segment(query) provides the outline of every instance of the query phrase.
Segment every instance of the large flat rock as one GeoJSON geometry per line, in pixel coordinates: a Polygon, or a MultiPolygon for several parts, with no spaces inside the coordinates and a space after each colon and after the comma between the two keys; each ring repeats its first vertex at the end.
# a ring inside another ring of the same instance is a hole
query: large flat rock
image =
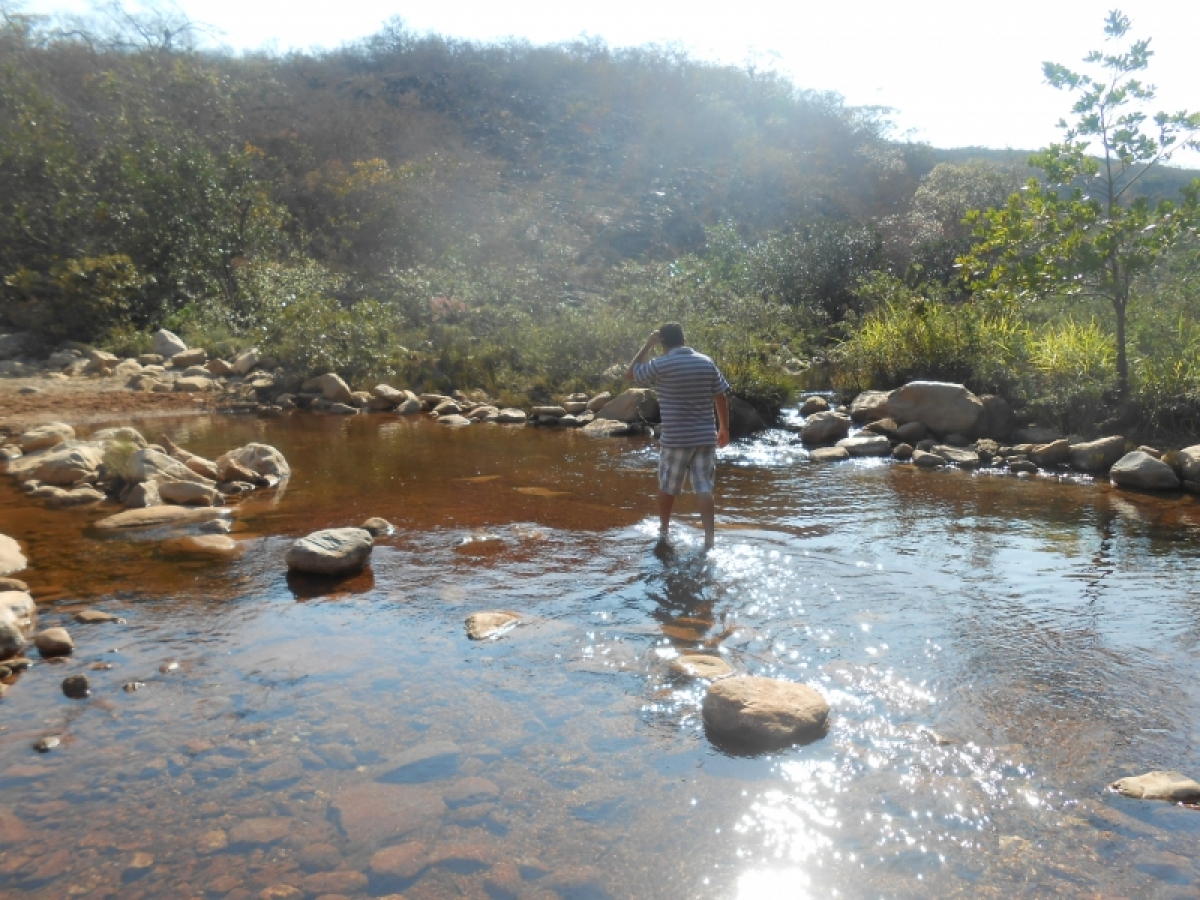
{"type": "Polygon", "coordinates": [[[203,522],[213,519],[229,517],[231,513],[228,509],[202,507],[196,508],[176,506],[158,506],[144,509],[131,509],[97,521],[94,527],[101,530],[110,530],[195,523],[203,522]]]}

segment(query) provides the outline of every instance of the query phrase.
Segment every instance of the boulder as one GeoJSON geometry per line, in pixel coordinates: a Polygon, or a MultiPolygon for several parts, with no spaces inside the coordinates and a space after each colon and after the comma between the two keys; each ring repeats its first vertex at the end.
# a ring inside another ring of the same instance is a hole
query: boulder
{"type": "Polygon", "coordinates": [[[1125,455],[1112,466],[1109,473],[1113,483],[1120,486],[1152,490],[1172,490],[1180,488],[1180,480],[1173,469],[1167,464],[1140,451],[1134,451],[1125,455]]]}
{"type": "Polygon", "coordinates": [[[563,401],[562,406],[566,413],[573,415],[586,412],[588,404],[587,398],[583,400],[571,400],[563,401]]]}
{"type": "Polygon", "coordinates": [[[131,454],[122,468],[121,474],[132,482],[154,481],[161,484],[171,482],[193,482],[210,486],[214,485],[216,481],[197,473],[183,463],[152,447],[146,447],[131,454]]]}
{"type": "Polygon", "coordinates": [[[833,447],[820,447],[812,449],[809,453],[810,460],[817,462],[830,462],[848,460],[851,456],[850,452],[845,448],[838,445],[833,447]]]}
{"type": "Polygon", "coordinates": [[[222,505],[223,498],[214,485],[203,484],[195,482],[174,481],[161,483],[157,486],[161,500],[167,503],[179,505],[204,506],[208,507],[222,505]]]}
{"type": "Polygon", "coordinates": [[[910,422],[898,426],[896,430],[896,437],[902,441],[914,445],[924,440],[929,437],[929,430],[922,422],[910,422]]]}
{"type": "Polygon", "coordinates": [[[979,455],[974,451],[969,449],[940,444],[934,446],[930,452],[939,456],[948,463],[964,468],[970,469],[977,468],[980,462],[979,455]]]}
{"type": "Polygon", "coordinates": [[[250,348],[235,356],[232,366],[234,371],[240,375],[245,375],[258,366],[261,360],[261,356],[257,348],[250,348]]]}
{"type": "Polygon", "coordinates": [[[117,366],[120,361],[118,357],[111,353],[100,350],[92,349],[87,354],[88,362],[84,368],[84,373],[91,373],[106,374],[112,371],[117,366]]]}
{"type": "Polygon", "coordinates": [[[181,351],[170,357],[171,366],[178,369],[185,369],[191,366],[204,366],[208,359],[207,352],[204,348],[189,348],[181,351]]]}
{"type": "MultiPolygon", "coordinates": [[[[1083,472],[1107,472],[1125,453],[1125,438],[1118,435],[1070,445],[1069,450],[1069,461],[1074,468],[1083,472]]],[[[1200,465],[1196,471],[1200,474],[1200,465]]]]}
{"type": "Polygon", "coordinates": [[[240,480],[227,478],[228,463],[233,462],[261,476],[274,476],[281,479],[289,477],[291,473],[290,466],[281,452],[272,446],[260,443],[252,443],[228,452],[216,460],[217,467],[222,473],[222,480],[240,480]]]}
{"type": "Polygon", "coordinates": [[[531,411],[531,415],[536,417],[545,416],[556,418],[560,418],[568,414],[566,409],[561,406],[534,406],[531,411]]]}
{"type": "Polygon", "coordinates": [[[160,366],[164,361],[164,357],[156,353],[149,353],[147,354],[138,354],[137,360],[143,367],[154,365],[160,366]]]}
{"type": "Polygon", "coordinates": [[[371,533],[361,528],[335,528],[317,531],[295,542],[286,554],[286,562],[290,570],[309,574],[338,575],[354,573],[364,568],[369,560],[373,544],[371,533]]]}
{"type": "Polygon", "coordinates": [[[1196,482],[1200,481],[1200,445],[1193,445],[1179,451],[1179,459],[1181,467],[1182,476],[1186,481],[1196,482]]]}
{"type": "Polygon", "coordinates": [[[729,429],[731,438],[745,437],[766,430],[768,426],[759,413],[751,404],[731,394],[727,394],[727,399],[729,410],[729,429]]]}
{"type": "Polygon", "coordinates": [[[886,407],[889,414],[899,423],[920,422],[937,434],[961,433],[965,435],[973,432],[977,423],[984,414],[984,407],[980,399],[960,384],[928,381],[911,382],[892,392],[887,401],[886,407]]]}
{"type": "Polygon", "coordinates": [[[100,520],[93,524],[95,528],[104,531],[109,531],[133,528],[199,523],[218,518],[224,518],[230,515],[228,510],[219,508],[189,507],[164,505],[142,509],[131,509],[100,520]]]}
{"type": "Polygon", "coordinates": [[[50,658],[70,655],[75,647],[74,643],[66,629],[59,627],[53,627],[40,632],[34,636],[33,641],[40,655],[44,658],[50,658]]]}
{"type": "Polygon", "coordinates": [[[133,485],[124,495],[122,501],[127,508],[134,509],[148,508],[161,505],[162,501],[159,491],[157,482],[144,482],[133,485]]]}
{"type": "Polygon", "coordinates": [[[857,436],[845,438],[837,442],[837,446],[846,450],[851,456],[860,457],[877,457],[890,455],[891,451],[890,441],[882,435],[870,434],[861,434],[857,436]]]}
{"type": "Polygon", "coordinates": [[[827,399],[820,396],[809,396],[804,398],[799,410],[801,416],[808,417],[816,413],[828,411],[830,407],[827,399]]]}
{"type": "Polygon", "coordinates": [[[233,365],[222,359],[214,359],[208,361],[203,368],[212,376],[217,377],[223,377],[235,374],[236,371],[233,365]]]}
{"type": "Polygon", "coordinates": [[[1200,784],[1177,771],[1153,771],[1142,775],[1122,778],[1112,784],[1111,788],[1126,796],[1141,799],[1159,800],[1191,803],[1200,802],[1200,784]]]}
{"type": "Polygon", "coordinates": [[[1015,429],[1017,422],[1015,414],[1009,404],[1003,397],[988,394],[979,398],[984,408],[984,413],[977,423],[974,434],[978,437],[1002,440],[1008,437],[1015,429]]]}
{"type": "Polygon", "coordinates": [[[907,443],[899,443],[893,448],[892,453],[893,458],[900,461],[906,461],[912,458],[914,451],[913,446],[907,443]]]}
{"type": "Polygon", "coordinates": [[[1013,444],[1029,444],[1034,445],[1051,443],[1061,438],[1062,434],[1056,429],[1033,425],[1016,429],[1012,432],[1011,439],[1013,444]]]}
{"type": "Polygon", "coordinates": [[[400,415],[412,415],[421,412],[422,407],[420,401],[414,398],[409,398],[404,400],[394,408],[396,413],[400,415]]]}
{"type": "Polygon", "coordinates": [[[213,389],[215,384],[211,378],[198,376],[189,376],[180,378],[174,382],[174,391],[178,392],[193,393],[201,393],[209,391],[213,389]]]}
{"type": "Polygon", "coordinates": [[[104,444],[78,441],[69,441],[42,452],[28,455],[10,463],[8,472],[23,480],[35,480],[45,484],[61,486],[72,486],[95,478],[104,459],[104,444]]]}
{"type": "Polygon", "coordinates": [[[887,417],[867,423],[862,430],[864,433],[884,436],[890,439],[898,439],[898,432],[899,428],[895,420],[887,417]]]}
{"type": "Polygon", "coordinates": [[[321,391],[325,399],[331,402],[352,405],[353,397],[351,390],[343,379],[335,373],[326,373],[315,379],[317,389],[321,391]]]}
{"type": "Polygon", "coordinates": [[[645,388],[630,388],[613,398],[597,412],[597,420],[604,419],[629,423],[642,422],[653,422],[659,420],[659,405],[655,391],[645,388]]]}
{"type": "Polygon", "coordinates": [[[113,377],[127,380],[139,375],[142,371],[143,366],[134,359],[125,359],[118,363],[112,370],[113,377]]]}
{"type": "Polygon", "coordinates": [[[161,329],[152,336],[152,352],[164,359],[170,359],[179,353],[187,350],[186,344],[175,334],[165,329],[161,329]]]}
{"type": "Polygon", "coordinates": [[[612,399],[612,395],[609,391],[604,391],[590,398],[587,403],[586,410],[598,413],[612,399]]]}
{"type": "Polygon", "coordinates": [[[855,397],[850,406],[850,417],[854,423],[863,423],[882,418],[890,414],[888,404],[890,393],[885,391],[864,391],[855,397]]]}
{"type": "Polygon", "coordinates": [[[515,408],[501,408],[498,413],[497,422],[501,424],[525,424],[527,420],[527,414],[522,410],[515,408]]]}
{"type": "Polygon", "coordinates": [[[946,461],[941,455],[923,450],[919,449],[915,449],[912,454],[911,460],[916,466],[924,468],[934,468],[946,465],[946,461]]]}
{"type": "Polygon", "coordinates": [[[520,617],[518,613],[510,611],[490,611],[472,614],[466,618],[466,626],[468,637],[472,640],[483,640],[498,637],[516,627],[520,622],[520,617]]]}
{"type": "Polygon", "coordinates": [[[1062,438],[1049,443],[1035,445],[1029,453],[1030,460],[1041,467],[1065,464],[1071,457],[1069,440],[1062,438]]]}
{"type": "Polygon", "coordinates": [[[71,426],[64,423],[50,423],[27,430],[20,435],[19,444],[22,452],[27,454],[46,449],[75,438],[75,431],[71,426]]]}
{"type": "Polygon", "coordinates": [[[851,425],[850,417],[834,412],[819,412],[809,417],[801,428],[801,440],[808,445],[819,445],[833,443],[845,437],[849,432],[851,425]]]}
{"type": "Polygon", "coordinates": [[[17,541],[6,535],[0,534],[0,577],[26,568],[28,563],[17,541]]]}
{"type": "Polygon", "coordinates": [[[718,681],[709,688],[703,702],[703,718],[708,729],[717,736],[747,746],[763,749],[821,738],[825,733],[829,707],[820,693],[805,685],[772,678],[739,675],[718,681]]]}
{"type": "Polygon", "coordinates": [[[387,402],[391,408],[398,405],[406,399],[405,393],[386,384],[378,384],[372,389],[372,393],[375,398],[387,402]]]}

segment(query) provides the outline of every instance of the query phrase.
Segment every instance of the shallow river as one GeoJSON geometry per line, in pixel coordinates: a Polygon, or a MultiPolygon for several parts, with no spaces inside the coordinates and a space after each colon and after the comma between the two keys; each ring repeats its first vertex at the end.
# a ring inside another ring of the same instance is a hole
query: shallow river
{"type": "Polygon", "coordinates": [[[78,646],[69,662],[35,664],[0,702],[0,897],[482,898],[1196,897],[1200,812],[1106,793],[1112,779],[1164,767],[1200,773],[1200,503],[1187,496],[1156,498],[1083,483],[918,469],[875,461],[816,466],[783,430],[729,447],[719,462],[718,548],[704,556],[690,497],[669,549],[656,548],[654,448],[642,439],[593,440],[579,433],[492,425],[455,429],[379,415],[345,419],[298,416],[278,420],[195,418],[157,421],[144,428],[210,457],[254,439],[279,446],[295,470],[284,490],[257,494],[235,510],[240,558],[208,563],[164,555],[159,534],[102,538],[88,523],[114,509],[77,513],[32,507],[5,479],[0,486],[0,531],[25,541],[43,625],[66,624],[78,646]],[[817,743],[755,758],[724,754],[706,738],[698,710],[704,687],[672,679],[667,663],[681,648],[719,651],[739,671],[807,682],[832,704],[830,733],[817,743]],[[332,586],[288,579],[282,557],[293,538],[321,527],[355,525],[372,515],[393,521],[398,534],[377,542],[369,572],[332,586]],[[525,624],[494,642],[470,643],[462,620],[484,609],[520,610],[525,624]],[[121,615],[124,624],[74,625],[70,613],[88,605],[121,615]],[[92,678],[91,700],[67,700],[59,683],[75,671],[92,678]],[[31,745],[53,733],[64,743],[42,756],[31,745]]]}

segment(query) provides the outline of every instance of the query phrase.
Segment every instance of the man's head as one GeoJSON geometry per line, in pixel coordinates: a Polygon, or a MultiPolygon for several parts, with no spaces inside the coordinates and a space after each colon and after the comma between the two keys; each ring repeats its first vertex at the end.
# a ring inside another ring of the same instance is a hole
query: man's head
{"type": "Polygon", "coordinates": [[[663,346],[668,350],[684,346],[685,342],[684,332],[681,325],[677,323],[669,323],[662,326],[659,330],[660,338],[663,346]]]}

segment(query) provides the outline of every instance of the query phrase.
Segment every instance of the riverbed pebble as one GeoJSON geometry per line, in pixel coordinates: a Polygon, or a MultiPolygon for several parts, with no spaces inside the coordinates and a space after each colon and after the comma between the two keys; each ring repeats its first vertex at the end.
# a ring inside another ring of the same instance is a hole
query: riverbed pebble
{"type": "Polygon", "coordinates": [[[34,636],[34,644],[42,658],[49,658],[70,655],[73,651],[75,646],[73,641],[66,629],[59,627],[53,627],[40,632],[34,636]]]}
{"type": "Polygon", "coordinates": [[[520,622],[519,614],[509,611],[487,611],[469,615],[466,620],[466,626],[468,637],[473,640],[482,640],[498,637],[516,627],[520,622]]]}

